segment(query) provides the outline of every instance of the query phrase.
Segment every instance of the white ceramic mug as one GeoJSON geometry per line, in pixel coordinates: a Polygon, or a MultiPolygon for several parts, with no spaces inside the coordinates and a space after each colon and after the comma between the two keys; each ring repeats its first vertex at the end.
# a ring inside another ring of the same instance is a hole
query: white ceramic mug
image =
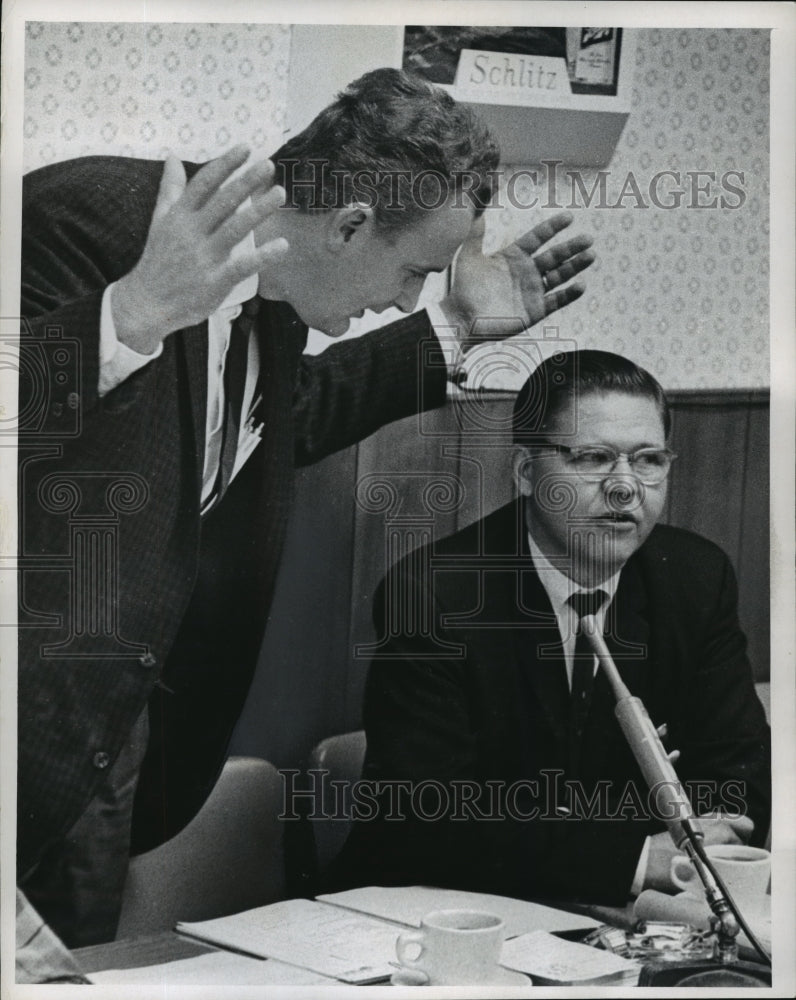
{"type": "Polygon", "coordinates": [[[396,942],[397,957],[404,968],[420,972],[426,976],[429,985],[462,985],[492,982],[499,973],[498,962],[505,933],[504,921],[495,914],[469,909],[434,910],[422,919],[420,931],[401,933],[396,942]]]}
{"type": "MultiPolygon", "coordinates": [[[[755,909],[761,906],[765,899],[770,877],[770,853],[764,849],[740,844],[730,845],[709,845],[704,849],[734,899],[741,908],[755,909]]],[[[677,855],[671,861],[671,877],[674,884],[695,898],[704,898],[702,883],[688,858],[683,855],[677,855]]]]}

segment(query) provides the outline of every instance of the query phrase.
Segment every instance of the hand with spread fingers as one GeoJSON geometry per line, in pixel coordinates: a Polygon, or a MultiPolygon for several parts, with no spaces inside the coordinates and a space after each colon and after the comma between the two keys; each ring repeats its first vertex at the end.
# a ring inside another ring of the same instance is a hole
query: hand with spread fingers
{"type": "Polygon", "coordinates": [[[204,321],[223,301],[229,292],[244,279],[263,270],[270,262],[283,256],[288,247],[285,238],[268,241],[247,251],[233,254],[234,248],[284,202],[284,189],[273,185],[274,167],[270,161],[256,162],[237,177],[232,176],[246,161],[250,151],[240,144],[204,166],[187,183],[184,166],[174,155],[167,158],[144,250],[136,266],[115,285],[112,297],[112,312],[118,340],[140,353],[152,353],[170,332],[204,321]]]}
{"type": "Polygon", "coordinates": [[[592,239],[587,236],[577,236],[552,246],[545,247],[556,235],[566,229],[574,220],[570,213],[562,212],[534,227],[509,246],[491,255],[484,255],[482,248],[485,224],[483,216],[474,224],[468,239],[461,247],[455,265],[453,287],[441,305],[452,327],[456,327],[461,344],[465,351],[486,340],[500,340],[519,333],[579,298],[585,290],[584,283],[570,280],[590,266],[595,258],[591,249],[592,239]]]}

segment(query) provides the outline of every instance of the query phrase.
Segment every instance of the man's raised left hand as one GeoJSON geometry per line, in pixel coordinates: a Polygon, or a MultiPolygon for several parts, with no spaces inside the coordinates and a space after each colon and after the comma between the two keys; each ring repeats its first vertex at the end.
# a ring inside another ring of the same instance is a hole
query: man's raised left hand
{"type": "Polygon", "coordinates": [[[572,213],[562,212],[532,228],[509,246],[491,255],[484,255],[482,247],[485,228],[484,216],[475,222],[467,241],[462,245],[455,263],[453,286],[449,294],[440,304],[451,326],[457,329],[457,335],[465,351],[486,340],[500,340],[522,332],[553,312],[573,302],[583,294],[585,287],[582,282],[570,280],[594,263],[595,255],[591,249],[592,239],[588,236],[577,236],[543,249],[556,235],[566,229],[573,221],[572,213]]]}

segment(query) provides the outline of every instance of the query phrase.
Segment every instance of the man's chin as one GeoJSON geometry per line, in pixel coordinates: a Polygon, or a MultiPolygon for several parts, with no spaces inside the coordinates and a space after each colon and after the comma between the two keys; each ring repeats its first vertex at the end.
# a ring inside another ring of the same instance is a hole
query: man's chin
{"type": "Polygon", "coordinates": [[[309,325],[326,336],[332,338],[337,338],[341,337],[348,332],[350,325],[350,319],[347,319],[334,321],[328,320],[322,322],[310,323],[309,325]]]}
{"type": "Polygon", "coordinates": [[[615,574],[639,548],[643,540],[640,535],[638,525],[630,522],[621,522],[615,523],[606,519],[584,524],[570,541],[578,550],[577,560],[585,560],[589,565],[591,572],[602,580],[615,574]]]}

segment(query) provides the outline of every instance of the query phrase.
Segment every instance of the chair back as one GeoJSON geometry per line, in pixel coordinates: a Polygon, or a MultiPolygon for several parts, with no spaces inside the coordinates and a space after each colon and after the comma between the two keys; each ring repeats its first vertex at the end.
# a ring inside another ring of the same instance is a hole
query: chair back
{"type": "Polygon", "coordinates": [[[335,816],[311,819],[315,846],[317,870],[321,875],[337,856],[344,845],[351,828],[351,803],[350,786],[361,777],[366,749],[366,738],[364,729],[325,738],[312,750],[309,760],[309,770],[325,772],[327,782],[338,781],[343,782],[341,795],[326,795],[323,800],[334,803],[335,816]]]}
{"type": "Polygon", "coordinates": [[[261,759],[246,757],[229,757],[212,792],[197,815],[180,833],[157,848],[131,859],[124,891],[117,939],[156,933],[173,928],[178,920],[195,921],[228,915],[285,898],[285,871],[283,829],[279,818],[283,795],[280,777],[273,765],[261,759]]]}
{"type": "Polygon", "coordinates": [[[771,686],[769,681],[763,682],[756,682],[755,687],[757,695],[763,707],[767,721],[770,725],[771,717],[771,686]]]}

